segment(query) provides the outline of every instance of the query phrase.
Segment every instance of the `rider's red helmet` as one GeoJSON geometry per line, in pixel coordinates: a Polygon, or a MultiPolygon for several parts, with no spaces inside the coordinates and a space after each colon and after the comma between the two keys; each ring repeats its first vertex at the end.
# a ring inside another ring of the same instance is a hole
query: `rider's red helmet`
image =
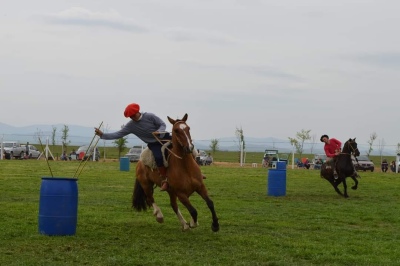
{"type": "Polygon", "coordinates": [[[129,104],[125,109],[124,114],[125,117],[130,117],[134,115],[139,112],[140,108],[140,106],[139,105],[135,103],[133,103],[129,104]]]}

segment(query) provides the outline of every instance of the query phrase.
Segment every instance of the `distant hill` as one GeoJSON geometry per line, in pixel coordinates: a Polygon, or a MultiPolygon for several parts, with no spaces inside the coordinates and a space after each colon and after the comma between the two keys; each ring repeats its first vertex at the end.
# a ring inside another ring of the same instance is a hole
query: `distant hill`
{"type": "MultiPolygon", "coordinates": [[[[38,135],[45,144],[47,137],[51,143],[52,130],[54,126],[56,129],[56,143],[61,145],[61,131],[65,124],[47,125],[33,125],[21,127],[16,127],[9,125],[0,122],[0,137],[5,141],[9,141],[14,140],[23,143],[27,142],[34,143],[38,143],[38,135]]],[[[288,139],[282,139],[271,137],[259,138],[249,137],[245,137],[245,150],[248,152],[263,152],[267,149],[277,149],[281,153],[292,153],[292,147],[288,139]]],[[[70,144],[78,146],[90,143],[94,135],[94,131],[93,127],[88,127],[73,125],[67,125],[69,129],[69,136],[70,144]]],[[[228,151],[239,151],[239,145],[237,137],[223,137],[218,138],[219,150],[228,151]]],[[[306,142],[304,144],[304,154],[319,154],[324,153],[322,143],[318,142],[313,144],[306,142]]],[[[211,140],[196,140],[195,138],[194,143],[197,149],[204,150],[210,150],[211,140]]],[[[145,143],[133,135],[128,135],[128,146],[141,145],[145,143]]],[[[368,146],[359,144],[360,154],[366,154],[368,146]]],[[[113,146],[112,141],[108,141],[100,140],[98,145],[113,146]]],[[[383,155],[391,156],[396,154],[394,150],[385,149],[383,155]]],[[[378,155],[376,148],[372,155],[378,155]]],[[[118,131],[115,129],[110,129],[109,132],[118,131]]]]}
{"type": "MultiPolygon", "coordinates": [[[[0,137],[3,137],[3,140],[16,140],[22,143],[25,142],[38,143],[38,137],[40,134],[42,142],[45,142],[48,137],[50,142],[54,126],[56,129],[56,142],[61,144],[61,131],[65,124],[47,125],[33,125],[21,127],[14,127],[0,122],[0,137]]],[[[270,137],[266,138],[245,138],[245,151],[262,152],[266,149],[278,149],[282,152],[291,152],[291,144],[286,140],[278,139],[270,137]]],[[[93,127],[88,127],[73,125],[68,125],[69,131],[69,139],[72,145],[82,145],[90,143],[94,135],[94,131],[93,127]]],[[[220,150],[231,151],[239,151],[239,145],[236,137],[225,137],[221,138],[218,138],[220,150]]],[[[194,140],[194,143],[197,149],[206,150],[210,149],[211,140],[194,140]]],[[[129,146],[142,145],[142,141],[133,135],[128,135],[128,142],[129,146]]],[[[106,146],[111,146],[113,141],[106,141],[106,146]]],[[[101,144],[102,146],[104,141],[100,139],[101,144]]],[[[117,131],[112,129],[109,131],[117,131]]]]}

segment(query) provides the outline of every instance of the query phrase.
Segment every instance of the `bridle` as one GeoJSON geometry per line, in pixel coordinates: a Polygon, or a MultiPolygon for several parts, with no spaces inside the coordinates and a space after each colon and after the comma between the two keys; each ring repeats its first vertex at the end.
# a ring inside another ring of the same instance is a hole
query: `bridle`
{"type": "MultiPolygon", "coordinates": [[[[175,121],[177,122],[173,125],[175,128],[175,125],[182,123],[186,125],[187,126],[186,122],[184,121],[178,120],[180,121],[175,121]]],[[[180,140],[179,137],[177,140],[180,145],[183,146],[183,144],[180,140]]],[[[192,142],[191,138],[190,137],[190,142],[192,142]]]]}
{"type": "MultiPolygon", "coordinates": [[[[157,135],[165,133],[171,133],[166,131],[165,131],[163,132],[152,132],[152,134],[159,143],[163,146],[165,143],[162,142],[169,142],[169,140],[161,140],[157,135]]],[[[181,157],[176,154],[170,149],[167,147],[164,148],[166,149],[173,155],[177,158],[182,159],[182,157],[181,157]]]]}
{"type": "MultiPolygon", "coordinates": [[[[170,140],[161,140],[157,135],[164,133],[171,133],[172,135],[172,132],[169,132],[166,131],[162,132],[154,132],[152,133],[156,140],[162,145],[164,145],[162,141],[167,142],[170,140]]],[[[182,159],[182,157],[181,157],[176,154],[170,149],[167,147],[165,148],[173,155],[177,158],[182,159]]],[[[187,126],[186,122],[179,120],[181,121],[176,121],[175,124],[173,124],[174,127],[176,124],[183,123],[187,126]]],[[[178,137],[177,140],[178,142],[182,147],[183,145],[179,139],[178,137]]],[[[192,141],[191,138],[190,141],[192,141]]]]}
{"type": "MultiPolygon", "coordinates": [[[[356,150],[358,150],[358,147],[354,149],[349,140],[348,142],[347,140],[346,145],[347,146],[351,148],[349,148],[350,152],[350,155],[353,154],[356,161],[358,164],[358,160],[356,156],[355,155],[356,150]]],[[[342,153],[345,154],[349,154],[347,153],[342,153]]]]}

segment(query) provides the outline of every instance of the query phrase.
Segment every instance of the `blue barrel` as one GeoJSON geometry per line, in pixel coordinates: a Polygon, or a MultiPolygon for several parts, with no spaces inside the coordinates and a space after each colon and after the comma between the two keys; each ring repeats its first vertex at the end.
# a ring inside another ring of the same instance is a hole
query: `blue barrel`
{"type": "Polygon", "coordinates": [[[130,161],[128,157],[120,157],[120,171],[129,171],[130,169],[130,161]]]}
{"type": "Polygon", "coordinates": [[[285,196],[286,194],[286,169],[284,170],[275,169],[272,169],[268,170],[268,184],[267,195],[270,196],[285,196]]]}
{"type": "Polygon", "coordinates": [[[286,170],[286,162],[284,161],[281,161],[277,162],[277,164],[276,169],[279,170],[286,170]]]}
{"type": "Polygon", "coordinates": [[[39,213],[39,233],[52,236],[57,235],[74,235],[76,232],[78,203],[78,193],[77,178],[64,178],[42,177],[42,180],[40,192],[39,213]]]}

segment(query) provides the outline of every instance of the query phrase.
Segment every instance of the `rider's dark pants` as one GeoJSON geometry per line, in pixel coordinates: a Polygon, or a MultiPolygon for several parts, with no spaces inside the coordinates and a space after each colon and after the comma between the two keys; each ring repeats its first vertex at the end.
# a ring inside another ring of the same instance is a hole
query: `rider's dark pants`
{"type": "MultiPolygon", "coordinates": [[[[164,166],[162,153],[161,148],[162,148],[162,144],[157,141],[158,142],[148,143],[147,145],[148,147],[152,152],[154,156],[157,166],[160,167],[164,166]]],[[[160,140],[171,140],[171,137],[167,132],[164,137],[160,140]]]]}

